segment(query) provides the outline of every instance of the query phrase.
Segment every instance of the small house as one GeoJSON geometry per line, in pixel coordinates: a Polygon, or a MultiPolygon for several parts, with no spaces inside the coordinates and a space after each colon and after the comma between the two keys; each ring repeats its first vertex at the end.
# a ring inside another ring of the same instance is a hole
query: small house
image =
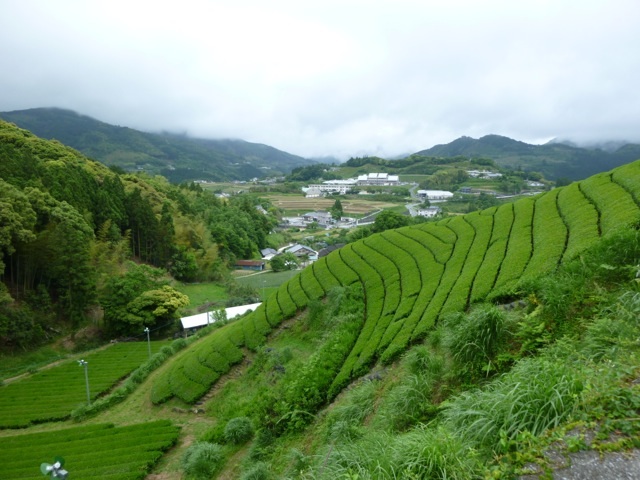
{"type": "Polygon", "coordinates": [[[263,271],[265,268],[265,262],[261,260],[237,260],[235,264],[236,268],[244,270],[248,270],[263,271]]]}
{"type": "Polygon", "coordinates": [[[306,257],[309,261],[314,261],[318,259],[318,252],[305,245],[297,244],[290,247],[285,250],[287,253],[291,253],[297,257],[302,258],[306,257]]]}

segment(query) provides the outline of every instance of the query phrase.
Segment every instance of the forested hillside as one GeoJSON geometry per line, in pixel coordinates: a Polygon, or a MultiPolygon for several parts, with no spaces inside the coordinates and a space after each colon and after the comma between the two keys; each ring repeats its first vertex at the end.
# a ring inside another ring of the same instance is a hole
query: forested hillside
{"type": "Polygon", "coordinates": [[[143,325],[164,325],[185,301],[167,285],[170,276],[185,281],[220,279],[226,274],[228,264],[236,258],[250,257],[264,247],[267,233],[273,228],[275,218],[256,209],[257,199],[246,197],[223,201],[194,184],[172,185],[162,177],[116,173],[97,161],[89,160],[78,152],[55,141],[48,141],[0,120],[0,346],[4,348],[27,347],[43,341],[64,325],[81,326],[90,310],[103,309],[106,323],[117,333],[125,333],[132,328],[136,331],[143,325]],[[167,307],[163,314],[151,307],[160,305],[167,307]]]}
{"type": "Polygon", "coordinates": [[[307,165],[313,162],[266,145],[231,139],[201,139],[170,133],[146,133],[130,128],[111,125],[71,111],[55,108],[37,108],[33,109],[0,113],[0,117],[34,133],[43,138],[57,140],[80,151],[86,156],[110,166],[116,166],[128,171],[143,170],[153,174],[161,174],[174,183],[201,179],[210,181],[247,180],[254,177],[276,176],[287,173],[297,166],[307,165]]]}
{"type": "Polygon", "coordinates": [[[439,145],[417,152],[416,155],[443,157],[447,158],[460,156],[472,158],[488,158],[493,160],[499,165],[519,170],[540,172],[548,179],[568,178],[572,180],[580,180],[597,173],[602,172],[638,159],[640,155],[640,145],[634,144],[626,144],[612,151],[607,151],[597,148],[583,148],[556,142],[539,145],[529,144],[498,135],[487,135],[478,139],[467,137],[461,137],[447,144],[439,145]]]}

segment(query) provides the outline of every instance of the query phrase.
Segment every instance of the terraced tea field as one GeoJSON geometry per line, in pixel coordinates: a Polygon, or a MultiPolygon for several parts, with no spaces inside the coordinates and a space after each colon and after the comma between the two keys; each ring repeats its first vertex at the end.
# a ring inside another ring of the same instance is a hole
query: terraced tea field
{"type": "MultiPolygon", "coordinates": [[[[327,401],[352,379],[365,373],[375,361],[391,362],[413,342],[420,341],[445,314],[466,309],[471,303],[484,300],[490,294],[553,269],[616,229],[628,226],[640,220],[640,161],[609,172],[597,175],[581,182],[480,212],[385,232],[349,245],[324,257],[281,286],[252,314],[216,332],[197,346],[191,356],[175,363],[154,385],[153,401],[158,404],[175,397],[189,403],[201,397],[222,374],[243,358],[242,347],[255,349],[264,343],[267,335],[285,319],[292,317],[311,301],[324,297],[333,286],[362,284],[366,308],[366,317],[358,337],[329,390],[327,401]]],[[[307,203],[308,208],[321,208],[319,204],[307,203]]]]}

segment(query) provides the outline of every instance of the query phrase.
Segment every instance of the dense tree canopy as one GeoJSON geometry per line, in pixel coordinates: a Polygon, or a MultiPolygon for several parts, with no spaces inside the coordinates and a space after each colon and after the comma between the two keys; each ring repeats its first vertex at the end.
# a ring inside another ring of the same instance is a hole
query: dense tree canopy
{"type": "Polygon", "coordinates": [[[195,184],[171,185],[164,177],[128,174],[87,159],[78,152],[55,141],[43,140],[6,122],[0,121],[0,346],[30,346],[46,332],[52,318],[76,327],[85,319],[88,311],[100,306],[104,310],[106,322],[113,331],[124,333],[130,328],[161,323],[170,318],[185,300],[176,292],[168,290],[159,279],[169,272],[182,281],[204,281],[223,278],[229,264],[237,258],[251,257],[266,246],[266,237],[276,224],[276,217],[256,208],[260,199],[247,196],[222,200],[195,184]],[[142,278],[138,269],[124,263],[129,258],[148,264],[142,278]]]}

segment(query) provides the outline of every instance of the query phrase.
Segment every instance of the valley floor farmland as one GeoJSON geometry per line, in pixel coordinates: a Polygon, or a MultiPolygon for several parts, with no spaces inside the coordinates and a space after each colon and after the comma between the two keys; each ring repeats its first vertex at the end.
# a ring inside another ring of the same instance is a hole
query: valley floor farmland
{"type": "MultiPolygon", "coordinates": [[[[301,195],[262,195],[271,201],[274,206],[281,208],[287,212],[295,213],[322,210],[328,210],[335,204],[335,199],[330,197],[326,198],[306,198],[301,195]]],[[[366,197],[362,199],[341,199],[341,203],[345,215],[361,216],[373,211],[388,208],[397,207],[397,203],[374,201],[367,200],[366,197]]]]}

